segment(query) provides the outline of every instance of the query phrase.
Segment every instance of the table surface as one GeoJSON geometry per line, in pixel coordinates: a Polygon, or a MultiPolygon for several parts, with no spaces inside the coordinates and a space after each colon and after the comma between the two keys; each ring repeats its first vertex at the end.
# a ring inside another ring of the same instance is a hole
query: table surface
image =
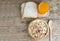
{"type": "MultiPolygon", "coordinates": [[[[21,16],[21,11],[20,13],[21,8],[21,4],[25,2],[32,1],[36,2],[38,5],[41,1],[41,0],[0,0],[0,41],[37,41],[33,39],[29,36],[27,29],[28,27],[29,22],[33,19],[22,19],[21,16]]],[[[49,17],[48,17],[43,18],[48,20],[49,19],[53,20],[53,27],[52,25],[53,31],[53,41],[60,41],[60,0],[42,0],[43,1],[45,1],[49,3],[51,7],[50,12],[50,13],[49,17]]],[[[44,41],[49,41],[49,34],[45,39],[41,40],[44,41]]]]}

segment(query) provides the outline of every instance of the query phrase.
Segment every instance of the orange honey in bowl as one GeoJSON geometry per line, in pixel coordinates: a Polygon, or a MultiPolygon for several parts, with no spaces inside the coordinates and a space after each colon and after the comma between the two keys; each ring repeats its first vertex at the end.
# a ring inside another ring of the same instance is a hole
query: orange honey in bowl
{"type": "Polygon", "coordinates": [[[41,2],[38,6],[38,13],[43,15],[44,13],[45,15],[47,11],[48,12],[50,8],[49,4],[46,2],[41,2]]]}

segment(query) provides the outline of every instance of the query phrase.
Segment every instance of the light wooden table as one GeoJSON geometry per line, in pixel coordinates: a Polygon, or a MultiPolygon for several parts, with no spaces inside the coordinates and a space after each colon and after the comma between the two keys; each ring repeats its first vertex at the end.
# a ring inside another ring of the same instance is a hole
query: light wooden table
{"type": "MultiPolygon", "coordinates": [[[[20,13],[21,8],[20,7],[23,2],[32,1],[37,2],[35,3],[39,3],[41,1],[39,0],[0,0],[0,41],[36,41],[30,37],[27,30],[29,22],[33,19],[29,20],[31,19],[23,19],[25,20],[21,19],[21,11],[20,13]]],[[[60,41],[60,1],[58,0],[43,0],[48,2],[49,2],[49,3],[51,7],[50,16],[47,18],[43,18],[46,19],[52,19],[53,21],[53,41],[60,41]]],[[[42,41],[49,41],[49,35],[47,38],[42,41]]]]}

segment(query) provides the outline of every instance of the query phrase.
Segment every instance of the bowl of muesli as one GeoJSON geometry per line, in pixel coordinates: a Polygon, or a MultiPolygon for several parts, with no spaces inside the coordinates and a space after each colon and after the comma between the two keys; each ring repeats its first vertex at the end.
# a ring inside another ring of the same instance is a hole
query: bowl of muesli
{"type": "Polygon", "coordinates": [[[29,25],[28,28],[28,32],[31,37],[37,40],[43,39],[44,38],[48,35],[49,29],[49,27],[46,21],[42,19],[35,19],[37,20],[33,20],[29,25]]]}

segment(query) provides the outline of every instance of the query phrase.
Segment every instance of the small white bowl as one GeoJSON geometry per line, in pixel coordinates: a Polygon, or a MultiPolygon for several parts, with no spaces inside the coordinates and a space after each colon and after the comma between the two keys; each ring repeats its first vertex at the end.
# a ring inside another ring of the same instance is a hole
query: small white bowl
{"type": "Polygon", "coordinates": [[[28,28],[28,32],[30,36],[36,40],[40,40],[43,39],[48,35],[49,31],[49,27],[46,21],[42,19],[37,19],[35,20],[34,20],[29,24],[28,28]],[[30,28],[31,25],[34,25],[31,23],[37,22],[35,21],[39,21],[37,20],[42,21],[47,25],[47,31],[45,36],[44,34],[44,36],[40,38],[41,37],[35,38],[32,34],[30,28]]]}

